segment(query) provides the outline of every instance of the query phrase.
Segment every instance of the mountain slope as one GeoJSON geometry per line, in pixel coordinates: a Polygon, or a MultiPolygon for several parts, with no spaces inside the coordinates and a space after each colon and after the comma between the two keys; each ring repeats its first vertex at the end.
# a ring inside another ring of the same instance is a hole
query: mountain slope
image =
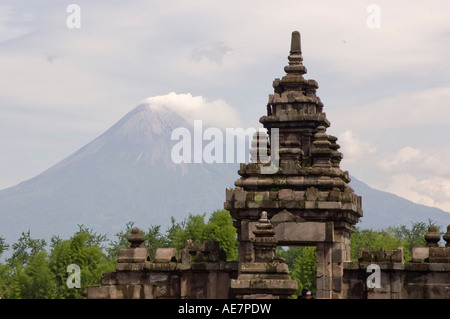
{"type": "Polygon", "coordinates": [[[396,195],[386,192],[377,190],[360,181],[353,176],[350,185],[360,197],[362,195],[362,206],[364,215],[357,227],[363,228],[382,229],[389,226],[402,225],[411,226],[411,222],[424,222],[428,224],[429,219],[438,225],[445,226],[450,225],[450,213],[444,211],[440,209],[417,204],[396,195]]]}
{"type": "Polygon", "coordinates": [[[135,108],[103,134],[70,156],[41,174],[14,187],[0,191],[0,235],[16,238],[21,232],[31,229],[35,237],[57,234],[68,236],[77,230],[77,224],[82,224],[98,232],[113,235],[124,228],[126,223],[131,220],[141,227],[145,228],[151,225],[169,225],[171,215],[181,222],[190,213],[199,214],[223,208],[225,188],[232,186],[237,176],[238,164],[174,164],[170,156],[171,148],[177,141],[171,141],[171,132],[178,127],[190,127],[189,123],[172,111],[165,109],[154,110],[148,105],[144,104],[135,108]]]}

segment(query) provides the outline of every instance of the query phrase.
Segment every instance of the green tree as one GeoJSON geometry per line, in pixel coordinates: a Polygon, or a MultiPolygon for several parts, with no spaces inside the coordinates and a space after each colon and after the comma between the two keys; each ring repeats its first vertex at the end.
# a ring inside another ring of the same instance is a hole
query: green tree
{"type": "Polygon", "coordinates": [[[13,293],[13,266],[12,268],[10,264],[0,264],[0,298],[5,299],[11,298],[11,297],[13,293]]]}
{"type": "Polygon", "coordinates": [[[146,240],[144,243],[144,246],[150,248],[150,250],[153,257],[156,253],[156,249],[169,247],[169,241],[167,237],[163,234],[161,232],[161,225],[151,225],[146,233],[145,231],[143,235],[146,240]]]}
{"type": "Polygon", "coordinates": [[[86,298],[88,286],[100,284],[102,273],[114,271],[115,260],[110,259],[102,250],[100,244],[104,237],[96,234],[85,228],[80,227],[80,230],[68,240],[60,240],[56,242],[50,255],[50,270],[54,273],[57,288],[56,291],[56,297],[62,299],[75,299],[86,298]],[[81,288],[68,288],[67,281],[69,275],[67,267],[72,264],[78,265],[81,271],[80,276],[81,288]]]}
{"type": "Polygon", "coordinates": [[[236,228],[232,225],[232,219],[229,211],[225,210],[217,210],[211,214],[205,229],[205,237],[212,240],[218,241],[221,248],[226,252],[227,256],[227,260],[237,260],[238,254],[238,244],[236,228]]]}
{"type": "Polygon", "coordinates": [[[238,245],[236,229],[232,224],[232,219],[229,212],[225,210],[217,210],[211,214],[206,224],[205,221],[206,214],[198,215],[189,214],[188,220],[184,221],[174,234],[172,242],[172,246],[178,249],[184,248],[186,240],[190,239],[198,243],[210,240],[214,240],[219,242],[219,246],[227,253],[227,260],[237,260],[238,250],[238,245]]]}
{"type": "Polygon", "coordinates": [[[316,292],[317,267],[316,256],[316,248],[308,246],[306,247],[293,246],[287,248],[277,247],[276,255],[285,259],[285,263],[288,265],[290,273],[290,277],[298,282],[298,288],[294,295],[299,297],[303,288],[309,289],[314,295],[316,292]]]}
{"type": "Polygon", "coordinates": [[[124,230],[115,234],[116,239],[115,241],[111,241],[109,246],[106,250],[108,254],[109,257],[113,259],[117,259],[119,252],[121,248],[126,248],[130,247],[130,243],[128,241],[129,236],[131,235],[131,231],[134,227],[134,223],[135,222],[129,221],[126,225],[124,230]]]}
{"type": "MultiPolygon", "coordinates": [[[[163,234],[161,230],[161,225],[151,225],[147,231],[141,229],[141,233],[145,239],[145,240],[141,246],[150,248],[152,256],[154,256],[157,248],[165,248],[173,246],[175,236],[177,232],[183,229],[184,223],[177,223],[173,217],[171,217],[171,226],[166,230],[166,234],[163,234]]],[[[130,221],[126,224],[125,230],[115,234],[116,240],[110,242],[109,246],[106,250],[110,258],[117,259],[119,252],[121,248],[126,248],[130,247],[130,242],[129,244],[128,239],[131,234],[131,230],[135,227],[134,222],[130,221]]]]}
{"type": "Polygon", "coordinates": [[[45,250],[46,244],[45,240],[41,239],[33,239],[30,234],[30,230],[27,232],[22,232],[22,236],[18,240],[18,242],[12,244],[13,254],[8,260],[8,262],[14,264],[15,262],[19,262],[23,265],[26,265],[30,258],[36,254],[45,250]]]}
{"type": "Polygon", "coordinates": [[[7,242],[6,241],[4,237],[0,236],[0,258],[1,256],[5,251],[9,249],[9,245],[5,243],[7,242]]]}
{"type": "Polygon", "coordinates": [[[370,229],[362,229],[356,228],[355,232],[351,235],[351,259],[355,261],[358,259],[358,254],[359,248],[364,247],[373,250],[378,250],[382,249],[387,250],[395,250],[399,247],[404,247],[404,257],[405,261],[410,261],[412,253],[412,248],[416,246],[425,246],[426,242],[425,243],[424,235],[428,232],[428,228],[432,223],[430,220],[428,225],[422,222],[413,222],[410,228],[406,227],[405,225],[393,226],[378,231],[370,229]]]}
{"type": "Polygon", "coordinates": [[[41,251],[31,256],[27,265],[24,269],[19,266],[16,278],[16,298],[27,299],[52,299],[56,297],[56,284],[54,275],[50,269],[46,251],[41,251]]]}
{"type": "Polygon", "coordinates": [[[190,239],[194,241],[199,243],[207,240],[206,234],[205,229],[206,231],[206,224],[204,220],[206,215],[207,214],[197,215],[190,214],[185,222],[185,227],[177,230],[174,235],[173,242],[173,246],[178,249],[184,248],[186,240],[190,239]]]}
{"type": "MultiPolygon", "coordinates": [[[[434,224],[433,220],[429,220],[427,225],[425,222],[412,222],[412,225],[410,229],[403,225],[396,227],[392,227],[392,231],[397,237],[402,238],[406,240],[408,244],[405,248],[412,252],[412,248],[415,247],[426,246],[425,236],[428,232],[428,227],[434,224]]],[[[441,227],[437,226],[438,233],[441,227]]]]}

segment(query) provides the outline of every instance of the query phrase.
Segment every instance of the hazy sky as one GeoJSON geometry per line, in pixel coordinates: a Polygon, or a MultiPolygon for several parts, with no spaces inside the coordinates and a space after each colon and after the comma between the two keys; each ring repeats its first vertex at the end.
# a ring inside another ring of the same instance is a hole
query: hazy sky
{"type": "Polygon", "coordinates": [[[260,127],[258,120],[265,112],[269,94],[273,92],[272,81],[283,76],[289,50],[291,31],[301,31],[304,63],[308,71],[305,77],[319,82],[318,93],[331,124],[327,132],[338,137],[344,157],[341,167],[373,187],[392,192],[413,201],[450,211],[450,25],[448,0],[418,1],[332,1],[161,1],[38,1],[2,0],[0,9],[0,189],[10,187],[39,174],[94,139],[142,101],[147,99],[179,103],[179,112],[200,118],[220,119],[222,127],[260,127]],[[72,10],[71,3],[77,4],[80,12],[72,10]]]}

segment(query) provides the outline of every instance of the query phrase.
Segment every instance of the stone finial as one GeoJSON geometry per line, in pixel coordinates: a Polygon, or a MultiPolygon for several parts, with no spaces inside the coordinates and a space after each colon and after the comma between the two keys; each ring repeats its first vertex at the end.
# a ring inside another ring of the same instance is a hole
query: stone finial
{"type": "Polygon", "coordinates": [[[275,237],[275,233],[272,224],[268,218],[267,211],[262,211],[261,216],[256,225],[256,230],[253,231],[255,237],[253,241],[253,244],[255,252],[255,262],[270,262],[274,261],[277,241],[275,237]]]}
{"type": "Polygon", "coordinates": [[[258,131],[254,133],[253,138],[251,145],[250,154],[251,156],[250,161],[253,163],[268,163],[269,161],[270,149],[268,146],[268,136],[266,132],[260,131],[258,131]]]}
{"type": "Polygon", "coordinates": [[[332,143],[329,138],[328,134],[326,132],[326,126],[317,126],[317,132],[314,136],[313,146],[311,149],[311,154],[314,158],[313,162],[313,166],[318,167],[324,167],[328,168],[331,167],[332,161],[332,155],[334,151],[331,147],[332,147],[332,143]]]}
{"type": "Polygon", "coordinates": [[[291,54],[298,53],[296,54],[301,54],[301,36],[299,31],[294,31],[292,32],[291,41],[291,45],[290,52],[291,54]]]}
{"type": "Polygon", "coordinates": [[[427,243],[426,246],[429,247],[437,247],[439,246],[438,243],[440,240],[440,236],[435,225],[431,225],[428,229],[428,233],[425,235],[425,239],[427,243]]]}
{"type": "Polygon", "coordinates": [[[131,248],[137,248],[141,247],[141,245],[145,240],[145,239],[142,235],[139,228],[135,227],[131,230],[131,234],[128,239],[128,240],[131,244],[131,248]]]}
{"type": "Polygon", "coordinates": [[[447,226],[447,231],[443,236],[444,241],[446,241],[445,247],[450,247],[450,225],[447,226]]]}
{"type": "Polygon", "coordinates": [[[290,54],[288,57],[289,65],[284,68],[285,72],[289,74],[298,74],[302,75],[306,73],[306,68],[302,65],[303,58],[301,52],[301,39],[299,31],[292,31],[291,41],[290,54]]]}
{"type": "Polygon", "coordinates": [[[266,237],[272,235],[272,233],[274,234],[273,230],[273,226],[268,218],[267,211],[262,211],[261,216],[256,225],[257,230],[254,231],[254,234],[259,237],[266,237]]]}

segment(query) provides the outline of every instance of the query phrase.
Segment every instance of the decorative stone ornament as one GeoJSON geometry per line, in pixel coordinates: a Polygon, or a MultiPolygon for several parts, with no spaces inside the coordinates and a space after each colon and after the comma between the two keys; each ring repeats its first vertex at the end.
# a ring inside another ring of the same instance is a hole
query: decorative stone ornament
{"type": "Polygon", "coordinates": [[[131,232],[131,234],[128,239],[128,240],[131,244],[131,248],[137,248],[141,247],[141,245],[145,240],[145,239],[142,235],[139,228],[135,227],[134,227],[131,232]]]}
{"type": "Polygon", "coordinates": [[[428,228],[428,232],[425,236],[425,239],[427,243],[427,247],[437,247],[439,246],[438,243],[439,242],[441,238],[437,230],[436,226],[432,225],[428,228]]]}
{"type": "Polygon", "coordinates": [[[447,226],[447,230],[446,234],[443,235],[444,242],[445,240],[446,242],[445,248],[446,247],[450,247],[450,225],[447,226]]]}

